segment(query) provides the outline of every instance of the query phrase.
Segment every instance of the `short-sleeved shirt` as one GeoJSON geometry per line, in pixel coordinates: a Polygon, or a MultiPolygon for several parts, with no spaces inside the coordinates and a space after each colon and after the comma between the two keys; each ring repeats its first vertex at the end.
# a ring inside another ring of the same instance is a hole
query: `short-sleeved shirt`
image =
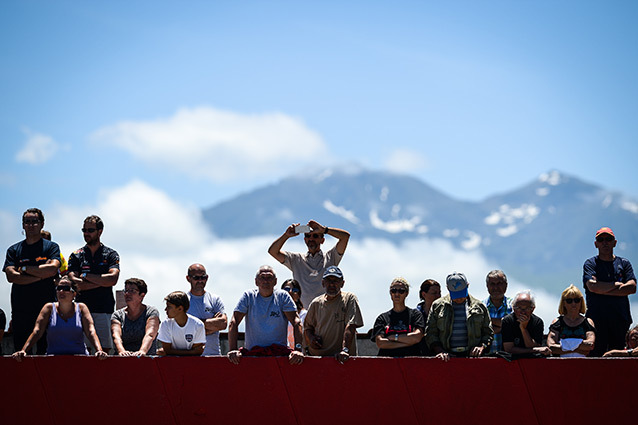
{"type": "Polygon", "coordinates": [[[625,283],[636,278],[631,264],[627,259],[616,256],[613,261],[607,261],[601,260],[597,255],[586,260],[583,266],[583,281],[586,294],[587,310],[587,316],[593,318],[594,322],[597,317],[603,316],[611,318],[619,318],[628,323],[632,322],[629,299],[628,296],[618,296],[599,294],[589,291],[586,284],[594,275],[599,282],[620,282],[625,283]]]}
{"type": "Polygon", "coordinates": [[[187,315],[188,319],[183,328],[172,318],[168,318],[161,323],[158,334],[158,340],[165,343],[170,343],[173,349],[184,350],[191,350],[194,344],[205,344],[206,340],[205,335],[205,326],[200,320],[193,316],[187,315]]]}
{"type": "MultiPolygon", "coordinates": [[[[119,269],[119,256],[116,251],[102,244],[101,244],[94,256],[88,245],[73,252],[70,256],[68,262],[68,271],[74,273],[78,278],[82,273],[97,274],[106,274],[112,269],[119,269]]],[[[113,313],[114,309],[115,303],[112,287],[96,287],[98,288],[80,292],[77,296],[77,301],[85,303],[89,309],[91,313],[113,313]]]]}
{"type": "MultiPolygon", "coordinates": [[[[213,318],[218,313],[225,314],[225,307],[220,297],[209,292],[204,292],[204,294],[200,296],[193,295],[189,290],[188,296],[190,300],[190,306],[187,313],[192,315],[198,318],[204,322],[206,319],[213,318]]],[[[206,345],[202,356],[216,356],[221,354],[219,338],[219,331],[206,335],[206,345]]]]}
{"type": "MultiPolygon", "coordinates": [[[[378,316],[374,325],[371,339],[374,343],[379,335],[390,338],[395,334],[406,334],[415,331],[417,328],[424,332],[425,326],[424,318],[420,311],[416,309],[407,308],[401,312],[396,312],[393,309],[378,316]]],[[[421,355],[420,343],[394,349],[379,349],[378,356],[393,357],[417,356],[421,355]]]]}
{"type": "MultiPolygon", "coordinates": [[[[346,327],[350,325],[354,324],[356,328],[363,326],[363,320],[356,296],[352,293],[341,291],[339,296],[329,301],[325,294],[316,298],[310,305],[304,323],[304,328],[310,328],[314,329],[314,333],[322,338],[323,347],[320,349],[315,349],[309,346],[308,349],[311,355],[316,356],[329,356],[337,354],[342,350],[343,338],[346,327]]],[[[353,338],[352,344],[348,347],[350,355],[357,355],[356,338],[353,338]]]]}
{"type": "Polygon", "coordinates": [[[325,254],[320,249],[314,256],[308,252],[304,253],[295,253],[284,250],[284,266],[292,271],[293,278],[299,282],[302,290],[302,295],[301,300],[304,306],[308,306],[315,298],[325,293],[322,284],[323,273],[328,266],[338,266],[343,256],[337,253],[336,245],[325,254]]]}
{"type": "Polygon", "coordinates": [[[234,310],[235,311],[245,314],[246,325],[245,328],[245,342],[244,347],[250,350],[255,347],[267,347],[273,344],[287,346],[287,328],[288,320],[284,312],[296,312],[297,308],[291,296],[286,291],[275,289],[272,295],[268,297],[264,297],[259,294],[259,290],[257,288],[243,293],[234,310]]]}
{"type": "MultiPolygon", "coordinates": [[[[111,315],[111,320],[119,322],[122,328],[122,344],[127,351],[134,352],[139,351],[146,333],[146,325],[148,320],[152,317],[159,317],[159,311],[154,306],[144,306],[146,307],[143,313],[134,321],[130,320],[126,315],[125,308],[117,310],[111,315]]],[[[156,355],[156,345],[154,340],[147,354],[152,355],[156,355]]]]}
{"type": "MultiPolygon", "coordinates": [[[[522,333],[518,322],[514,313],[511,313],[503,318],[501,333],[503,343],[508,342],[514,343],[514,347],[526,348],[522,333]]],[[[532,313],[527,326],[527,331],[529,332],[530,336],[536,343],[541,344],[543,339],[544,325],[542,319],[532,313]]]]}
{"type": "MultiPolygon", "coordinates": [[[[491,297],[487,297],[483,302],[486,306],[490,315],[490,319],[501,319],[513,312],[512,303],[512,298],[507,297],[505,296],[502,303],[500,307],[496,307],[491,301],[491,297]]],[[[490,352],[493,353],[503,349],[502,338],[501,334],[494,333],[494,338],[492,344],[490,348],[490,352]]]]}
{"type": "MultiPolygon", "coordinates": [[[[37,315],[46,303],[55,301],[55,292],[54,277],[50,277],[27,285],[20,285],[12,284],[11,293],[12,316],[15,317],[24,315],[28,316],[37,315]]],[[[42,238],[34,244],[27,244],[25,240],[17,243],[8,248],[4,265],[3,270],[10,266],[12,266],[17,269],[23,266],[33,266],[45,264],[50,260],[56,260],[61,261],[59,247],[57,243],[42,238]]]]}

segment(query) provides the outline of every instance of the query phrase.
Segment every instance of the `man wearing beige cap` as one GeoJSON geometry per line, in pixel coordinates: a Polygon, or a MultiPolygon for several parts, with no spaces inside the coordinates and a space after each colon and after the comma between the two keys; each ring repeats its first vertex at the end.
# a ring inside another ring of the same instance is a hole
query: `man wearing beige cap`
{"type": "Polygon", "coordinates": [[[479,357],[488,352],[488,348],[493,341],[493,330],[491,326],[491,318],[486,306],[479,300],[468,294],[468,289],[469,284],[464,274],[455,272],[447,276],[446,282],[449,294],[435,301],[428,316],[425,337],[426,342],[432,352],[436,354],[437,358],[448,361],[450,356],[457,357],[479,357]]]}
{"type": "Polygon", "coordinates": [[[587,316],[593,320],[596,330],[596,341],[590,356],[598,357],[610,350],[624,348],[626,334],[632,321],[628,296],[636,292],[636,280],[631,263],[627,259],[614,255],[613,251],[617,243],[614,233],[610,227],[602,227],[596,232],[594,244],[599,254],[586,260],[583,267],[583,281],[586,293],[587,311],[587,316]]]}

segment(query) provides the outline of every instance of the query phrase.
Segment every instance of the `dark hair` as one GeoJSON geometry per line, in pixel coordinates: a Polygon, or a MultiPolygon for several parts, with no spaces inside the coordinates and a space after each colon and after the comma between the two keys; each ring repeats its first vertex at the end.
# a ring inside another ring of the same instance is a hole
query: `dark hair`
{"type": "Polygon", "coordinates": [[[51,239],[51,233],[49,231],[45,230],[41,230],[40,233],[42,238],[46,239],[50,241],[51,239]]]}
{"type": "Polygon", "coordinates": [[[290,285],[294,288],[299,289],[299,300],[296,301],[296,306],[298,311],[301,311],[303,308],[303,304],[301,300],[302,290],[302,289],[298,281],[294,279],[287,279],[282,283],[281,287],[282,289],[286,286],[290,285]]]}
{"type": "Polygon", "coordinates": [[[190,308],[190,302],[187,294],[181,291],[174,291],[167,295],[164,300],[176,306],[177,307],[182,306],[185,312],[190,308]]]}
{"type": "Polygon", "coordinates": [[[104,226],[103,223],[102,219],[96,215],[92,215],[85,218],[84,222],[88,222],[87,221],[96,223],[96,229],[98,230],[102,230],[104,226]]]}
{"type": "Polygon", "coordinates": [[[23,214],[22,219],[24,222],[24,218],[26,214],[37,214],[39,220],[43,225],[45,220],[43,212],[40,209],[36,208],[28,208],[23,214]]]}
{"type": "Polygon", "coordinates": [[[136,286],[140,294],[146,294],[147,292],[147,285],[144,280],[137,278],[129,278],[123,283],[126,285],[128,284],[136,286]]]}
{"type": "Polygon", "coordinates": [[[421,293],[423,292],[428,293],[429,289],[433,286],[439,286],[440,288],[440,285],[436,280],[432,279],[427,279],[421,284],[419,292],[419,296],[421,300],[425,300],[424,299],[421,293]]]}
{"type": "Polygon", "coordinates": [[[633,331],[638,331],[638,325],[637,325],[632,328],[628,330],[625,337],[626,345],[625,347],[629,347],[630,335],[633,331]]]}
{"type": "Polygon", "coordinates": [[[61,284],[67,285],[71,287],[76,294],[78,293],[78,286],[76,282],[71,279],[68,275],[64,275],[55,282],[56,287],[61,284]],[[64,283],[61,282],[65,281],[64,282],[64,283]]]}

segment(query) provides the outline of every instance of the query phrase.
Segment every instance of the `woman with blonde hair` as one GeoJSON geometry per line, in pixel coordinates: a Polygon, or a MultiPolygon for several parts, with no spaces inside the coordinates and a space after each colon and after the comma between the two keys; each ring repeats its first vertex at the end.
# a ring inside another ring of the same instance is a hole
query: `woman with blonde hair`
{"type": "Polygon", "coordinates": [[[560,316],[554,320],[550,326],[550,331],[547,340],[547,345],[551,349],[553,354],[562,357],[583,357],[587,356],[594,346],[595,338],[595,330],[593,321],[585,317],[586,308],[583,295],[575,285],[571,285],[562,292],[558,310],[560,316]]]}

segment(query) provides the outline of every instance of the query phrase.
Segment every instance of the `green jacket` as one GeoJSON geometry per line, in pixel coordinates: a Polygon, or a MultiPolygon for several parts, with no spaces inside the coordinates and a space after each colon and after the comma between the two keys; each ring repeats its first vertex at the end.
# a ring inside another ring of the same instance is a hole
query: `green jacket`
{"type": "MultiPolygon", "coordinates": [[[[428,317],[425,334],[425,340],[430,349],[434,351],[435,346],[442,346],[445,351],[450,352],[450,339],[453,327],[453,310],[449,294],[440,298],[433,303],[428,317]]],[[[469,295],[466,306],[468,337],[468,349],[483,344],[488,348],[493,341],[493,330],[491,324],[491,319],[487,307],[479,300],[469,295]]]]}

